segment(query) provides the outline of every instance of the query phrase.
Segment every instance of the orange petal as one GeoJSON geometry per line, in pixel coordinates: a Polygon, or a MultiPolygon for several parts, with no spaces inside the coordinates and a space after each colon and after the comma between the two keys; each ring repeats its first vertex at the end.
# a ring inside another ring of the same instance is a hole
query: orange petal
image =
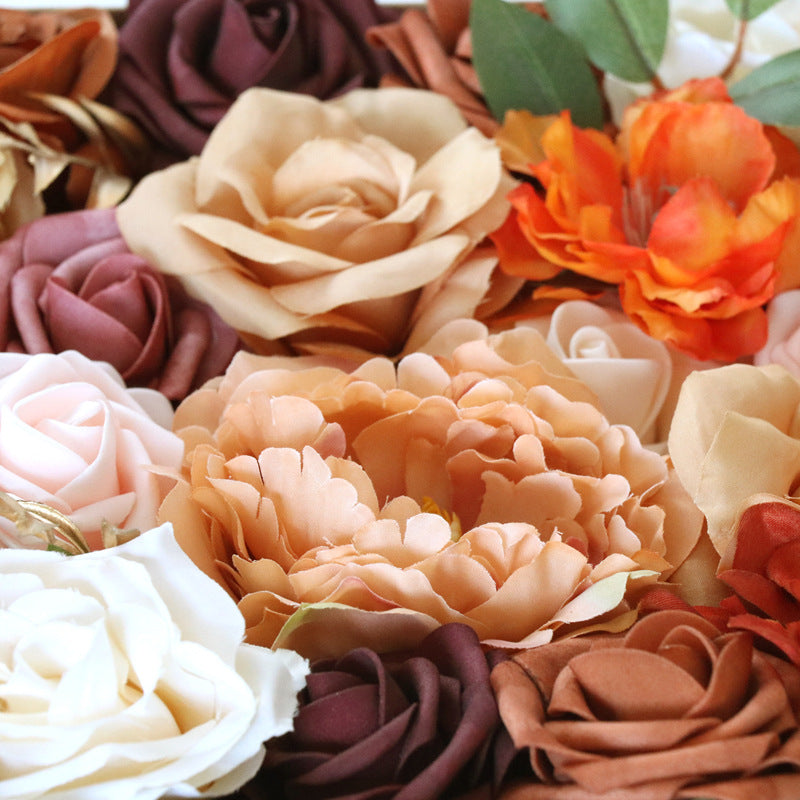
{"type": "Polygon", "coordinates": [[[643,110],[629,131],[630,153],[630,182],[644,181],[652,193],[663,187],[679,187],[699,176],[711,177],[717,184],[722,195],[738,210],[743,208],[750,196],[762,190],[767,184],[775,169],[776,156],[761,123],[731,103],[709,103],[697,105],[655,103],[643,110]],[[709,142],[718,143],[711,148],[709,142]]]}

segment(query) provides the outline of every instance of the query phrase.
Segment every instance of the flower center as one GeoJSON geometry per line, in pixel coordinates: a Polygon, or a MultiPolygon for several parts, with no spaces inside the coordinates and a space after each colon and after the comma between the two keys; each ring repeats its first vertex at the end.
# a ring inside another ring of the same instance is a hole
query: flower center
{"type": "Polygon", "coordinates": [[[677,186],[660,185],[656,192],[651,192],[640,180],[632,185],[623,188],[624,195],[622,208],[623,228],[627,242],[632,245],[639,247],[646,248],[650,232],[654,221],[658,213],[663,206],[678,190],[677,186]]]}
{"type": "Polygon", "coordinates": [[[422,498],[421,509],[424,513],[431,513],[436,514],[442,517],[449,523],[451,530],[451,538],[454,542],[459,540],[462,534],[462,529],[459,517],[455,512],[449,512],[439,506],[431,497],[426,496],[422,498]]]}

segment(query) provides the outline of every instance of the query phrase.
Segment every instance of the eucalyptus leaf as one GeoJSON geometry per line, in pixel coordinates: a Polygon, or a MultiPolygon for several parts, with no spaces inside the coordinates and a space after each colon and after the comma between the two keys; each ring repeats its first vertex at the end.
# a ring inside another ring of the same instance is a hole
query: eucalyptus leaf
{"type": "Polygon", "coordinates": [[[800,50],[795,50],[775,58],[758,68],[729,88],[733,100],[750,115],[768,124],[800,126],[800,50]]]}
{"type": "Polygon", "coordinates": [[[731,11],[740,19],[746,21],[753,19],[766,11],[781,0],[725,0],[731,11]]]}
{"type": "Polygon", "coordinates": [[[559,28],[582,44],[589,58],[596,66],[625,80],[636,82],[647,82],[655,75],[662,58],[666,44],[669,16],[669,0],[547,0],[546,7],[551,19],[559,28]]]}
{"type": "Polygon", "coordinates": [[[580,44],[549,22],[520,6],[500,0],[473,0],[470,16],[470,25],[473,53],[472,57],[488,106],[496,118],[502,119],[506,111],[512,109],[527,110],[536,115],[551,114],[569,108],[574,124],[584,127],[601,127],[603,123],[603,106],[597,83],[580,44]]]}

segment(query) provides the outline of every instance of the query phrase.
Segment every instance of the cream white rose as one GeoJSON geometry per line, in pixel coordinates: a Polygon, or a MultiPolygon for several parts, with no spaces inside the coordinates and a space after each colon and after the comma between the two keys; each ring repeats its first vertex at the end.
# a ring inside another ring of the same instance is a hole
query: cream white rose
{"type": "MultiPolygon", "coordinates": [[[[103,519],[120,528],[148,529],[154,525],[161,494],[158,477],[148,469],[154,463],[168,469],[180,467],[184,444],[170,431],[173,409],[162,394],[148,389],[127,389],[118,373],[107,364],[93,361],[70,350],[60,355],[0,353],[0,489],[26,500],[43,502],[70,516],[81,529],[93,549],[100,546],[100,529],[103,519]]],[[[0,531],[0,544],[15,545],[13,537],[0,531]]]]}
{"type": "Polygon", "coordinates": [[[231,597],[197,568],[176,544],[170,525],[163,525],[120,547],[71,557],[50,551],[0,550],[0,799],[11,800],[46,798],[69,800],[154,800],[160,796],[215,797],[235,790],[256,773],[263,756],[263,741],[291,729],[297,693],[303,686],[308,664],[292,651],[272,651],[242,643],[245,624],[231,597]]]}
{"type": "MultiPolygon", "coordinates": [[[[739,24],[724,0],[670,0],[670,19],[667,42],[658,74],[666,88],[674,88],[693,78],[705,78],[722,74],[729,62],[735,50],[739,24]]],[[[737,80],[775,56],[800,48],[800,5],[794,0],[782,0],[770,9],[748,22],[744,45],[739,62],[731,77],[732,82],[737,80]]],[[[619,124],[624,110],[634,100],[652,92],[653,88],[650,83],[638,84],[627,83],[609,74],[605,77],[604,88],[611,107],[613,119],[619,124]]]]}

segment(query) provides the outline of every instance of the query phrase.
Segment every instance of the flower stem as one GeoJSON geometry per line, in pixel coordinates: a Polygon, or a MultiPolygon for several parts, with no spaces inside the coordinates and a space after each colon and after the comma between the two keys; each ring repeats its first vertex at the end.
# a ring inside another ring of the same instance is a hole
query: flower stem
{"type": "Polygon", "coordinates": [[[740,21],[735,48],[727,65],[720,75],[723,80],[727,80],[731,75],[741,57],[743,49],[744,41],[747,29],[747,20],[742,19],[740,21]]]}

